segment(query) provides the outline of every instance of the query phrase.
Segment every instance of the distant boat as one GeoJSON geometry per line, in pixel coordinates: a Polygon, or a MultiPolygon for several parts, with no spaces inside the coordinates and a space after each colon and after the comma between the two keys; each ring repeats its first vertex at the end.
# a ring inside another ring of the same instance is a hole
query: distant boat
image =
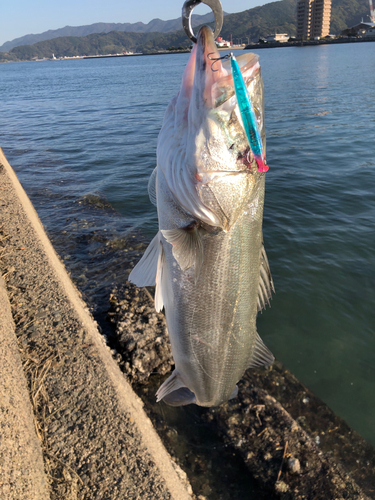
{"type": "Polygon", "coordinates": [[[225,40],[221,37],[218,37],[215,43],[216,43],[217,47],[219,48],[223,48],[227,47],[229,48],[231,47],[231,43],[230,42],[225,40]]]}

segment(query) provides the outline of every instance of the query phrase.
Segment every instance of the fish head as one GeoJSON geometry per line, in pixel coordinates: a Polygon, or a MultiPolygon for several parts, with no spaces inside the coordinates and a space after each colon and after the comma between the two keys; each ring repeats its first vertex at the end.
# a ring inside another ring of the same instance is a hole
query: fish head
{"type": "MultiPolygon", "coordinates": [[[[211,28],[204,26],[198,31],[197,40],[183,75],[181,89],[168,107],[158,141],[158,166],[162,169],[169,187],[177,203],[196,219],[206,224],[228,231],[236,221],[255,194],[264,174],[259,173],[245,133],[235,93],[230,61],[221,58],[216,46],[211,28]]],[[[247,53],[236,58],[253,104],[264,149],[265,145],[263,98],[263,84],[257,54],[247,53]]]]}

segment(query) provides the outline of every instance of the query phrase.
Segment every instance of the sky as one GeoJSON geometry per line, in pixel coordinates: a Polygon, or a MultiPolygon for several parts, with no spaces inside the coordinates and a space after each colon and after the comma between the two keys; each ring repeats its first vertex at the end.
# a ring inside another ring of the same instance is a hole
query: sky
{"type": "MultiPolygon", "coordinates": [[[[165,20],[175,19],[181,16],[181,11],[184,0],[57,0],[3,0],[0,10],[0,46],[7,41],[29,34],[38,34],[50,30],[54,30],[68,25],[73,26],[89,25],[97,22],[118,23],[134,23],[140,21],[147,23],[156,17],[165,20]]],[[[273,0],[221,0],[224,11],[230,13],[240,12],[267,3],[273,0]]],[[[211,10],[202,4],[194,9],[194,13],[203,14],[211,10]]]]}

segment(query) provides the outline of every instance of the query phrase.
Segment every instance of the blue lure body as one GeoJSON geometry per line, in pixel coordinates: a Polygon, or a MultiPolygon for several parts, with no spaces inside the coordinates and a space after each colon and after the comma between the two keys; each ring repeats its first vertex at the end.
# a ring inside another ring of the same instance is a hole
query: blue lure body
{"type": "Polygon", "coordinates": [[[235,92],[245,132],[252,152],[257,164],[259,172],[266,172],[269,168],[265,162],[265,156],[262,142],[256,117],[252,103],[236,59],[232,53],[230,57],[235,92]]]}

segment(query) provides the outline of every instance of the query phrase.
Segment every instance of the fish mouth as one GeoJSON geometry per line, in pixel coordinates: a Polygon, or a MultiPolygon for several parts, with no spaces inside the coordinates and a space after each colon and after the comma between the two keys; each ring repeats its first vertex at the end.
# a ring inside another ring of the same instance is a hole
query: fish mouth
{"type": "MultiPolygon", "coordinates": [[[[207,26],[203,26],[199,31],[197,37],[197,50],[196,71],[206,72],[211,69],[212,73],[217,71],[215,67],[215,71],[211,68],[208,68],[209,65],[207,63],[209,59],[212,60],[221,58],[220,57],[214,38],[212,30],[207,26]]],[[[221,62],[218,60],[218,66],[221,66],[221,62]]]]}
{"type": "MultiPolygon", "coordinates": [[[[186,68],[183,80],[183,85],[191,97],[191,101],[195,104],[194,108],[199,109],[203,106],[210,109],[216,108],[222,104],[234,95],[234,86],[230,62],[226,57],[221,57],[216,45],[211,27],[206,26],[202,26],[197,35],[197,42],[194,46],[191,58],[186,68]]],[[[259,68],[258,55],[248,52],[236,58],[242,75],[247,85],[253,79],[259,68]]]]}
{"type": "Polygon", "coordinates": [[[209,108],[214,107],[215,101],[212,94],[213,87],[217,82],[228,75],[228,71],[223,66],[214,38],[211,28],[207,26],[203,26],[199,31],[197,35],[196,53],[194,83],[195,97],[201,97],[201,105],[205,104],[209,108]]]}

